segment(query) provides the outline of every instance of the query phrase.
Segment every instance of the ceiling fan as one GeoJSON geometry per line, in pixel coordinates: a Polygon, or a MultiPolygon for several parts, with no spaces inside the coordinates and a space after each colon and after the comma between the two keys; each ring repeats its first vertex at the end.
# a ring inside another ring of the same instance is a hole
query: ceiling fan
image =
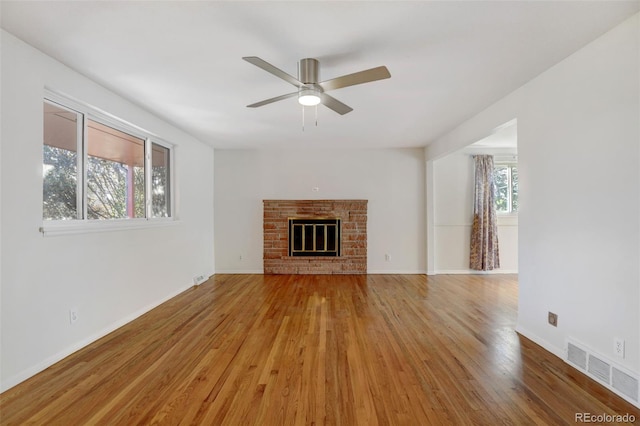
{"type": "Polygon", "coordinates": [[[358,72],[319,82],[319,60],[312,58],[305,58],[300,60],[298,64],[298,79],[257,57],[251,56],[242,59],[268,72],[297,87],[297,91],[268,99],[246,106],[252,108],[258,107],[282,100],[297,96],[300,104],[304,106],[313,106],[322,104],[339,114],[343,115],[353,110],[352,108],[325,93],[327,91],[388,78],[391,76],[387,68],[382,66],[358,72]]]}

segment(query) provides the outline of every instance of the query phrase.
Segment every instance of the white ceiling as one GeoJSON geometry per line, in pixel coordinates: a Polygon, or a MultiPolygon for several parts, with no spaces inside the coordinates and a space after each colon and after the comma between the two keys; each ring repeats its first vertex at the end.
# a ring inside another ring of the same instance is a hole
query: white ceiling
{"type": "Polygon", "coordinates": [[[88,1],[1,2],[2,27],[33,46],[206,142],[219,149],[327,147],[419,147],[427,144],[528,81],[639,10],[640,3],[636,1],[486,1],[408,1],[222,2],[206,1],[184,2],[155,1],[137,2],[88,1]],[[329,93],[355,110],[343,117],[324,107],[318,108],[318,126],[314,127],[314,108],[308,108],[303,133],[301,108],[293,98],[252,110],[245,105],[296,90],[291,85],[240,59],[244,56],[257,56],[295,76],[297,60],[310,56],[321,60],[320,79],[324,80],[385,64],[393,76],[389,79],[337,90],[329,93]]]}

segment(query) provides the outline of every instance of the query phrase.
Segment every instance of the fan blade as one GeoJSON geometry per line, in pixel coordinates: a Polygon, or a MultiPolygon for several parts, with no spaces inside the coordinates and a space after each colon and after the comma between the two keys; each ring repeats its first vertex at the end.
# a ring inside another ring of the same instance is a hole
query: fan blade
{"type": "Polygon", "coordinates": [[[253,104],[247,105],[247,107],[252,108],[258,107],[272,103],[289,98],[293,97],[299,94],[297,93],[299,92],[295,92],[287,94],[286,94],[258,102],[253,104]]]}
{"type": "Polygon", "coordinates": [[[354,110],[345,104],[330,96],[325,93],[321,93],[321,103],[341,115],[343,115],[354,110]]]}
{"type": "Polygon", "coordinates": [[[304,84],[294,77],[276,67],[261,59],[252,55],[251,57],[243,57],[242,59],[282,79],[297,87],[305,86],[304,84]]]}
{"type": "Polygon", "coordinates": [[[385,66],[378,67],[351,74],[320,82],[319,84],[325,91],[332,90],[355,85],[379,80],[389,78],[391,76],[388,70],[385,66]]]}

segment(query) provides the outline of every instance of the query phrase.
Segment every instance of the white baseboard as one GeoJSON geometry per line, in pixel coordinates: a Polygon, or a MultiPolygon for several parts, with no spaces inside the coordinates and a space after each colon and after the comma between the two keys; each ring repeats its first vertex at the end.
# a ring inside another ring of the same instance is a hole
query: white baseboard
{"type": "Polygon", "coordinates": [[[467,269],[460,270],[438,270],[434,271],[432,275],[453,275],[457,274],[472,275],[482,275],[505,274],[518,274],[518,270],[504,269],[496,269],[489,271],[482,271],[467,269]]]}
{"type": "Polygon", "coordinates": [[[132,321],[176,296],[193,287],[193,282],[188,285],[173,292],[163,298],[148,305],[113,323],[98,332],[91,335],[55,354],[11,377],[0,383],[0,393],[5,391],[11,388],[35,375],[72,354],[132,321]]]}
{"type": "MultiPolygon", "coordinates": [[[[367,270],[366,274],[388,274],[411,275],[425,275],[427,271],[423,270],[367,270]]],[[[264,274],[264,271],[262,269],[258,270],[239,270],[234,269],[230,270],[217,270],[216,273],[217,275],[224,274],[264,274]]]]}
{"type": "MultiPolygon", "coordinates": [[[[567,353],[565,348],[559,348],[519,325],[516,328],[516,332],[520,334],[543,348],[550,353],[556,356],[576,370],[587,377],[602,385],[636,407],[640,408],[640,402],[632,399],[615,388],[610,384],[582,369],[578,368],[567,359],[567,353]]],[[[599,358],[606,361],[610,365],[615,366],[615,368],[633,376],[638,377],[638,372],[630,370],[619,365],[608,358],[594,351],[584,344],[576,342],[574,338],[570,340],[575,344],[578,344],[583,349],[587,350],[590,354],[595,355],[599,358]]],[[[564,341],[566,345],[567,340],[564,341]]]]}

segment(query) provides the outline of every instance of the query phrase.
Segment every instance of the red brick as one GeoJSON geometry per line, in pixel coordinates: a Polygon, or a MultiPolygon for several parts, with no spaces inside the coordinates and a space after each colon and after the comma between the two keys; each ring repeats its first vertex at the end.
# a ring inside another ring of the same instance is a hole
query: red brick
{"type": "Polygon", "coordinates": [[[264,200],[263,226],[264,248],[264,273],[325,274],[366,273],[366,248],[367,200],[264,200]],[[342,257],[291,257],[287,256],[288,244],[288,224],[287,219],[291,217],[311,218],[316,217],[339,217],[342,221],[342,257]]]}

